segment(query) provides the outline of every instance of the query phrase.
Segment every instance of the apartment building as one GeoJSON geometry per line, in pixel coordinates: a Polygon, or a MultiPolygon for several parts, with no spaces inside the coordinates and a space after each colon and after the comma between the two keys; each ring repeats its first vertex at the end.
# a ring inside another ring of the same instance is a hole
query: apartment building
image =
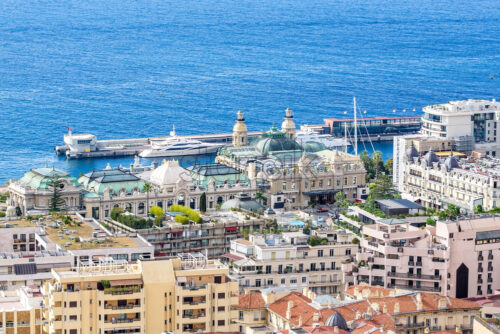
{"type": "MultiPolygon", "coordinates": [[[[126,230],[141,235],[146,240],[154,246],[155,255],[160,256],[175,257],[178,253],[187,252],[199,252],[203,251],[209,258],[217,258],[230,251],[230,245],[231,241],[242,237],[245,230],[251,233],[267,228],[272,222],[261,218],[249,217],[246,213],[234,212],[231,211],[227,212],[220,212],[203,215],[210,222],[201,224],[182,225],[173,221],[165,223],[161,227],[157,227],[149,229],[134,229],[127,227],[126,230]]],[[[116,231],[122,230],[112,221],[108,221],[107,224],[116,231]]]]}
{"type": "Polygon", "coordinates": [[[331,241],[325,238],[322,243],[312,246],[308,244],[309,236],[299,232],[284,232],[279,235],[268,235],[254,234],[249,236],[249,240],[239,239],[231,242],[231,254],[224,255],[231,268],[231,277],[238,281],[241,289],[259,290],[263,288],[274,287],[285,287],[291,290],[300,291],[306,286],[316,292],[335,294],[340,292],[342,276],[340,265],[345,259],[356,253],[358,247],[352,243],[353,235],[339,229],[332,237],[331,241]]]}
{"type": "Polygon", "coordinates": [[[101,258],[98,263],[88,262],[71,269],[53,269],[54,279],[44,285],[45,318],[49,320],[44,329],[48,333],[86,334],[97,333],[105,334],[118,333],[160,333],[166,331],[173,331],[177,333],[206,332],[228,332],[232,328],[231,319],[238,317],[230,306],[238,302],[238,285],[228,278],[228,269],[217,261],[209,260],[203,254],[186,254],[181,258],[152,261],[139,261],[133,264],[109,258],[101,258]]]}
{"type": "Polygon", "coordinates": [[[498,247],[500,240],[500,217],[491,216],[462,219],[455,221],[439,221],[435,227],[428,226],[424,229],[417,228],[407,222],[396,219],[385,219],[362,227],[361,251],[356,255],[356,262],[346,263],[342,265],[345,282],[351,280],[353,284],[365,283],[369,285],[410,290],[436,292],[449,297],[464,298],[484,295],[500,288],[500,277],[494,275],[494,269],[500,266],[500,251],[498,247]]]}
{"type": "Polygon", "coordinates": [[[23,286],[14,291],[4,291],[0,292],[0,332],[2,333],[15,334],[42,334],[42,295],[40,292],[40,288],[35,286],[23,286]]]}
{"type": "Polygon", "coordinates": [[[267,323],[267,317],[266,302],[264,299],[263,295],[260,291],[256,292],[252,292],[248,291],[248,293],[240,294],[238,298],[238,304],[232,305],[232,309],[237,311],[237,318],[233,319],[238,332],[242,333],[246,332],[246,329],[250,327],[261,326],[265,326],[267,323]]]}
{"type": "Polygon", "coordinates": [[[126,236],[114,237],[98,223],[92,220],[86,220],[73,216],[71,222],[66,224],[49,216],[37,220],[30,221],[24,219],[10,221],[4,224],[4,228],[0,229],[0,290],[15,290],[20,286],[42,285],[45,280],[52,278],[51,269],[69,267],[76,265],[78,261],[97,261],[102,257],[109,257],[131,261],[135,261],[140,258],[153,258],[153,246],[139,236],[128,237],[126,236]]]}
{"type": "MultiPolygon", "coordinates": [[[[395,294],[389,290],[386,292],[373,294],[363,293],[361,298],[356,297],[342,301],[329,296],[317,296],[312,299],[305,295],[296,292],[292,292],[268,305],[269,326],[277,330],[286,330],[307,327],[320,328],[324,326],[348,332],[359,333],[399,333],[403,334],[412,333],[441,333],[452,330],[458,333],[472,333],[472,318],[479,313],[480,306],[473,302],[452,298],[443,297],[432,293],[420,292],[409,292],[402,294],[395,294]]],[[[353,290],[364,288],[355,286],[349,289],[346,294],[353,294],[353,290]]]]}
{"type": "Polygon", "coordinates": [[[423,206],[441,208],[446,207],[451,204],[456,205],[468,212],[473,212],[476,205],[481,205],[486,211],[500,205],[500,159],[488,157],[477,159],[471,157],[461,159],[451,154],[443,160],[432,150],[427,152],[421,159],[411,147],[403,167],[403,174],[401,190],[404,197],[420,202],[423,206]]]}

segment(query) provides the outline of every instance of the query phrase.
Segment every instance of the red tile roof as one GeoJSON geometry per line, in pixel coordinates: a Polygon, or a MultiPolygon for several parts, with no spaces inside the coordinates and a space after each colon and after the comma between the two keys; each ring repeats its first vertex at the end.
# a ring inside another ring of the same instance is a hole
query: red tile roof
{"type": "Polygon", "coordinates": [[[320,327],[315,328],[313,327],[301,327],[305,330],[312,334],[349,334],[350,332],[337,328],[336,332],[335,329],[335,328],[327,326],[322,326],[320,327]]]}
{"type": "Polygon", "coordinates": [[[234,305],[232,307],[249,309],[261,308],[265,308],[265,302],[260,292],[253,292],[251,293],[250,293],[239,295],[238,304],[234,305]]]}

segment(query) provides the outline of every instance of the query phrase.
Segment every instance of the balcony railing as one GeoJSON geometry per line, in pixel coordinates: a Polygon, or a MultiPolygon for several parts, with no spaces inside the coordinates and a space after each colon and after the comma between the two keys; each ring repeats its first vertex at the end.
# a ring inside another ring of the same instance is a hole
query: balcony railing
{"type": "Polygon", "coordinates": [[[204,313],[201,313],[197,314],[184,314],[182,317],[182,318],[187,319],[196,319],[201,317],[205,317],[207,315],[204,313]]]}
{"type": "Polygon", "coordinates": [[[425,323],[423,322],[413,322],[415,323],[410,323],[404,324],[404,326],[402,327],[409,328],[418,328],[425,327],[425,323]]]}
{"type": "Polygon", "coordinates": [[[110,319],[103,321],[106,323],[131,323],[136,321],[140,321],[140,318],[121,319],[114,318],[116,319],[110,319]]]}
{"type": "Polygon", "coordinates": [[[200,300],[196,301],[189,301],[191,302],[185,301],[182,303],[185,305],[197,305],[202,304],[206,302],[206,300],[200,300]]]}
{"type": "Polygon", "coordinates": [[[139,304],[128,304],[126,305],[104,305],[104,309],[110,309],[114,310],[125,309],[130,309],[142,306],[139,304]]]}
{"type": "Polygon", "coordinates": [[[387,275],[390,277],[405,278],[423,279],[436,280],[440,280],[442,276],[438,275],[426,275],[422,274],[406,273],[399,273],[388,271],[387,275]]]}

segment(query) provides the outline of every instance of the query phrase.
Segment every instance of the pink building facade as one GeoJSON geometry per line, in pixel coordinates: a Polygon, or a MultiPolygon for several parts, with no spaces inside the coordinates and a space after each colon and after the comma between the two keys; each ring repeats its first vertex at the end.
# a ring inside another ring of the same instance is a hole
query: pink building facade
{"type": "Polygon", "coordinates": [[[360,243],[361,250],[356,256],[356,261],[342,265],[344,282],[358,283],[365,282],[371,285],[392,288],[434,292],[447,296],[461,298],[480,296],[500,288],[500,217],[484,217],[454,221],[438,222],[436,227],[427,226],[424,230],[399,219],[386,219],[362,227],[363,238],[360,243]]]}

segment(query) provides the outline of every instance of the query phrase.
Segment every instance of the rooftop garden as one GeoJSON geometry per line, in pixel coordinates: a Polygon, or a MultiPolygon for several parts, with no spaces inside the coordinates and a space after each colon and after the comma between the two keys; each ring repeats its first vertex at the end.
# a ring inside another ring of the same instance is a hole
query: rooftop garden
{"type": "Polygon", "coordinates": [[[184,215],[176,215],[175,218],[176,222],[183,224],[189,224],[190,220],[198,224],[202,224],[203,220],[199,213],[197,211],[190,208],[182,205],[174,204],[169,207],[169,211],[182,213],[184,215]]]}
{"type": "Polygon", "coordinates": [[[124,209],[115,206],[112,210],[110,215],[111,219],[115,220],[125,225],[134,229],[145,229],[153,227],[154,223],[152,219],[142,218],[137,217],[130,214],[125,213],[124,209]]]}

